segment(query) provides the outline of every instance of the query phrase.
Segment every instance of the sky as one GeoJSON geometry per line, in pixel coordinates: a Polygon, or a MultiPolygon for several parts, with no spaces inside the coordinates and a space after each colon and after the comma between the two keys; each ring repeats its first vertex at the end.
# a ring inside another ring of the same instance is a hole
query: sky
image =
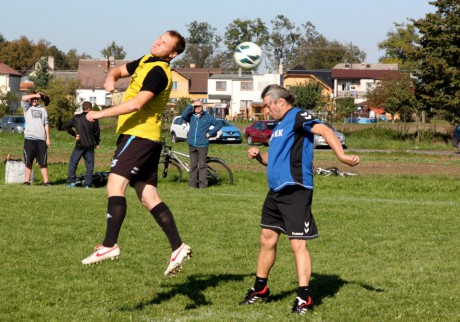
{"type": "Polygon", "coordinates": [[[285,16],[299,27],[309,20],[316,28],[316,31],[324,35],[327,39],[357,46],[367,54],[366,63],[377,63],[384,52],[378,50],[378,43],[386,39],[387,33],[394,30],[394,23],[408,23],[408,18],[423,19],[427,13],[434,12],[436,8],[429,4],[429,0],[359,0],[347,1],[331,0],[327,1],[299,0],[270,1],[254,0],[232,0],[222,1],[188,0],[166,1],[144,0],[131,1],[111,0],[80,0],[73,2],[50,0],[39,1],[23,0],[19,1],[7,0],[0,6],[0,34],[10,42],[24,36],[36,43],[41,39],[45,39],[60,50],[66,53],[71,49],[76,49],[78,54],[86,53],[95,58],[103,58],[100,52],[114,41],[118,46],[122,46],[127,54],[125,59],[134,60],[149,52],[150,47],[154,40],[166,30],[174,29],[188,37],[186,25],[194,21],[209,23],[223,37],[226,28],[234,19],[251,20],[259,18],[269,26],[271,20],[280,14],[285,16]]]}

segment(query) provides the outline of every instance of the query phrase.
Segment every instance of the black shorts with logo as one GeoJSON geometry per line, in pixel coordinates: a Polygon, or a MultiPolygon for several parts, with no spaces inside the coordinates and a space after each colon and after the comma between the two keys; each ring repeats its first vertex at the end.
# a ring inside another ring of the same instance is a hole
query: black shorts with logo
{"type": "Polygon", "coordinates": [[[289,239],[313,239],[318,237],[318,230],[315,221],[311,212],[311,208],[313,191],[297,185],[287,186],[279,191],[275,192],[269,191],[265,200],[262,211],[261,227],[278,231],[287,234],[289,239]]]}
{"type": "Polygon", "coordinates": [[[37,163],[41,166],[47,166],[47,146],[46,141],[42,140],[38,140],[24,139],[24,154],[25,162],[26,166],[32,166],[34,159],[36,159],[37,163]]]}
{"type": "Polygon", "coordinates": [[[117,147],[111,165],[111,173],[119,175],[129,180],[132,187],[136,181],[141,181],[156,187],[157,185],[157,173],[159,160],[162,149],[162,144],[159,142],[128,135],[120,135],[117,141],[117,147]]]}

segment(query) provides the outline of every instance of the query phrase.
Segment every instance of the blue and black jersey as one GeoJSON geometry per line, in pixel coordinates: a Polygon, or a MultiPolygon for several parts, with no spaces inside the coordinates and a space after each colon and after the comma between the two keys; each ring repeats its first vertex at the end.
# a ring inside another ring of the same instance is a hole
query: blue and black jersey
{"type": "Polygon", "coordinates": [[[272,134],[268,156],[267,174],[269,187],[271,191],[278,191],[287,186],[292,185],[300,185],[308,189],[313,189],[313,147],[314,134],[310,131],[314,124],[323,123],[306,111],[299,108],[292,108],[286,113],[281,121],[279,121],[272,134]]]}

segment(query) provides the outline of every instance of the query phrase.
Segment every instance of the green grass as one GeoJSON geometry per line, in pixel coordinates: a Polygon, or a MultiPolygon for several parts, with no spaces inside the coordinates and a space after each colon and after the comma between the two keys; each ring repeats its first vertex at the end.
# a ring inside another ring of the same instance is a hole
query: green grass
{"type": "MultiPolygon", "coordinates": [[[[170,279],[163,276],[170,250],[166,238],[151,216],[140,205],[133,191],[128,189],[128,213],[119,238],[121,253],[120,259],[86,267],[80,260],[90,254],[93,246],[102,241],[105,231],[106,189],[67,189],[64,184],[67,168],[66,163],[50,161],[50,176],[54,185],[49,188],[37,184],[27,187],[20,185],[4,185],[4,163],[0,163],[0,246],[3,255],[0,273],[0,321],[296,321],[300,319],[289,314],[296,287],[296,279],[293,257],[286,236],[280,240],[277,262],[271,273],[269,283],[273,295],[272,302],[243,307],[237,305],[253,282],[257,260],[260,211],[267,189],[264,169],[246,158],[247,145],[212,145],[209,154],[224,158],[234,170],[236,184],[232,186],[214,186],[206,190],[189,190],[187,182],[166,183],[160,187],[161,196],[173,212],[183,240],[193,247],[194,255],[177,277],[170,279]]],[[[317,321],[459,321],[458,303],[460,299],[458,246],[460,242],[458,231],[458,192],[460,188],[459,177],[447,175],[414,175],[394,173],[386,176],[371,175],[355,177],[315,177],[313,212],[319,228],[320,238],[309,243],[313,261],[313,272],[311,287],[316,305],[315,311],[304,319],[317,321]]],[[[399,153],[367,153],[362,155],[363,162],[436,163],[436,156],[399,153]]],[[[0,137],[0,154],[19,148],[23,139],[2,133],[0,137]]],[[[72,147],[68,136],[54,137],[55,146],[67,159],[72,147]]],[[[100,169],[106,168],[113,145],[99,152],[100,169]]],[[[334,161],[331,151],[316,152],[317,163],[334,161]]],[[[103,139],[114,144],[114,136],[107,133],[103,139]]],[[[186,151],[186,143],[179,143],[174,148],[186,151]]],[[[460,166],[458,158],[453,159],[449,163],[460,166]]]]}

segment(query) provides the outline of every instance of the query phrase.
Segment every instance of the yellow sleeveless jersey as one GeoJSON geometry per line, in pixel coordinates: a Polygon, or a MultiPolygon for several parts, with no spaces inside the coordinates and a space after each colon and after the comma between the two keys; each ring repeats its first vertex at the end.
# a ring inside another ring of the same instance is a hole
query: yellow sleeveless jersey
{"type": "Polygon", "coordinates": [[[161,141],[161,117],[165,107],[168,102],[172,86],[170,67],[168,62],[162,61],[146,61],[152,57],[150,54],[143,57],[131,78],[130,84],[123,98],[123,102],[133,98],[138,94],[142,87],[144,79],[151,70],[156,66],[160,66],[164,71],[168,79],[168,83],[165,89],[137,111],[128,114],[120,115],[118,119],[117,133],[139,137],[157,141],[161,141]]]}

